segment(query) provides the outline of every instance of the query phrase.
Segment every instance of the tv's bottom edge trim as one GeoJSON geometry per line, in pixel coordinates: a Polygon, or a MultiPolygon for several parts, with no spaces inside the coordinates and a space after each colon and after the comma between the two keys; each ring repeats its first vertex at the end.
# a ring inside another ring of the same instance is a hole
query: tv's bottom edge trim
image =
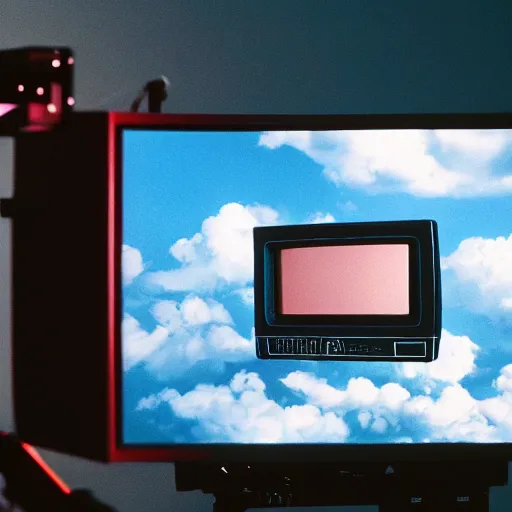
{"type": "Polygon", "coordinates": [[[291,336],[285,337],[281,336],[256,336],[258,358],[301,359],[332,360],[343,359],[386,360],[398,358],[411,361],[418,360],[432,360],[435,356],[436,337],[423,337],[419,338],[405,337],[384,338],[378,337],[355,337],[291,336]]]}

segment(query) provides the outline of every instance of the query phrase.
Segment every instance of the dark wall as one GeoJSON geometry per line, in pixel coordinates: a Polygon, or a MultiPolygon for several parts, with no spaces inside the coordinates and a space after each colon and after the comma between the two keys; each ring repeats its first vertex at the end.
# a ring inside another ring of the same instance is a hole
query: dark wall
{"type": "MultiPolygon", "coordinates": [[[[48,0],[44,2],[18,0],[0,5],[0,48],[39,44],[72,46],[77,56],[76,92],[78,109],[127,109],[143,83],[163,73],[172,79],[173,88],[165,110],[180,112],[240,113],[396,113],[419,112],[503,112],[512,111],[512,72],[509,59],[512,42],[512,3],[508,0],[432,0],[426,3],[407,0],[325,0],[319,1],[261,0],[257,2],[186,0],[146,0],[142,2],[115,0],[48,0]]],[[[87,486],[122,512],[180,510],[207,511],[212,499],[195,492],[178,496],[173,490],[173,466],[144,464],[104,466],[46,453],[47,459],[71,486],[87,486]]],[[[9,304],[10,222],[0,219],[0,429],[12,430],[9,304]]],[[[0,140],[0,196],[10,195],[12,175],[10,141],[0,140]]],[[[493,491],[492,508],[494,512],[509,510],[512,493],[509,487],[493,491]]]]}

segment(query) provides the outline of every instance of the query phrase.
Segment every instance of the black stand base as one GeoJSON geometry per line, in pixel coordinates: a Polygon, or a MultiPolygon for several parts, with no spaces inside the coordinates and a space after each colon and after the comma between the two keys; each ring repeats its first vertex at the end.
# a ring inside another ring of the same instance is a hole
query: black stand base
{"type": "Polygon", "coordinates": [[[176,487],[179,492],[199,489],[206,493],[215,495],[214,512],[243,512],[250,508],[263,508],[378,505],[380,512],[446,512],[489,512],[489,487],[506,485],[508,480],[508,462],[467,462],[462,463],[388,464],[312,464],[306,465],[262,464],[176,463],[176,487]]]}

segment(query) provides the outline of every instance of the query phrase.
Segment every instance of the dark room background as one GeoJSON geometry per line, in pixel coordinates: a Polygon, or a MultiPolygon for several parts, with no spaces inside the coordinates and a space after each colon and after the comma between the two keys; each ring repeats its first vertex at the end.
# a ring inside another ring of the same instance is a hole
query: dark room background
{"type": "MultiPolygon", "coordinates": [[[[73,47],[76,57],[76,108],[80,110],[127,110],[143,83],[164,73],[173,83],[164,109],[168,112],[235,113],[374,113],[473,112],[511,112],[512,73],[510,63],[512,43],[512,3],[508,0],[433,0],[429,2],[361,0],[283,1],[261,0],[257,2],[189,0],[104,1],[100,0],[17,0],[0,5],[0,49],[30,45],[57,45],[73,47]]],[[[211,509],[212,499],[199,493],[176,494],[172,464],[134,464],[105,466],[43,451],[45,458],[72,487],[87,487],[122,512],[151,511],[206,511],[211,509]]],[[[10,357],[10,223],[4,219],[0,221],[0,430],[13,430],[10,357]]],[[[0,196],[10,196],[12,177],[12,143],[0,138],[0,196]]],[[[512,492],[509,487],[492,491],[492,512],[510,510],[512,492]]]]}

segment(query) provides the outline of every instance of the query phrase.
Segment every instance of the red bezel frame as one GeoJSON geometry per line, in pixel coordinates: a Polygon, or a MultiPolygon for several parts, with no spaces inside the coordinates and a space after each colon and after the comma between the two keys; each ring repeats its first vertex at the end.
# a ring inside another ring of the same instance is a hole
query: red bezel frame
{"type": "MultiPolygon", "coordinates": [[[[121,325],[119,321],[121,276],[120,269],[122,234],[122,204],[120,200],[122,189],[118,133],[121,128],[179,127],[192,130],[211,127],[221,130],[266,130],[271,129],[294,130],[419,129],[512,129],[512,118],[511,114],[472,114],[332,115],[305,116],[291,115],[226,115],[180,114],[172,115],[120,113],[108,113],[108,136],[109,140],[108,163],[108,364],[109,371],[108,384],[108,459],[113,462],[173,462],[212,459],[215,455],[215,445],[179,448],[158,446],[145,448],[122,447],[119,437],[119,423],[122,419],[119,414],[119,378],[121,325]]],[[[423,445],[337,445],[328,447],[333,454],[341,453],[344,460],[364,460],[401,461],[502,460],[512,458],[512,443],[495,444],[453,443],[432,443],[423,445]]],[[[283,449],[301,452],[297,458],[307,460],[311,449],[319,449],[310,445],[282,445],[263,449],[275,448],[276,453],[283,449]]],[[[250,454],[262,445],[254,445],[243,450],[250,454]]],[[[272,461],[282,460],[273,456],[272,461]]]]}

